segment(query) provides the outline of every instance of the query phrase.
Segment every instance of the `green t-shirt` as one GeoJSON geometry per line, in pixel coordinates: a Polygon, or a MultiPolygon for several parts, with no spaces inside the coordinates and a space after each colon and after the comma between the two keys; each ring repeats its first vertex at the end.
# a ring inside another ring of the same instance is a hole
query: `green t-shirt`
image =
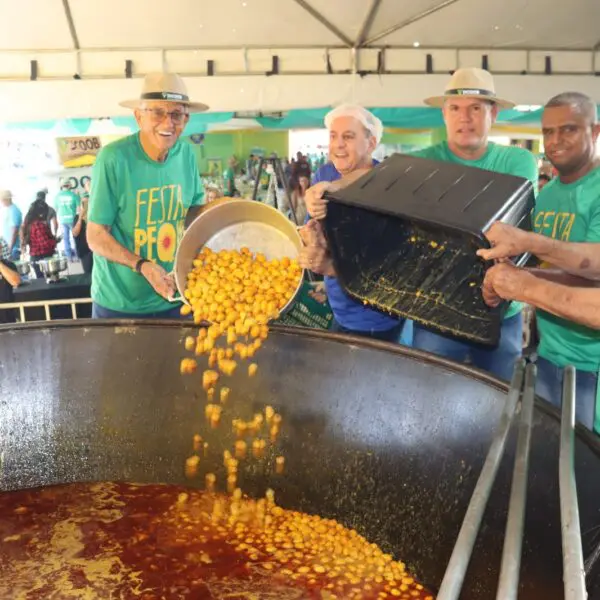
{"type": "MultiPolygon", "coordinates": [[[[417,156],[433,160],[457,163],[467,166],[483,169],[500,173],[522,177],[532,182],[535,191],[537,190],[538,174],[538,167],[534,156],[528,150],[513,146],[503,146],[490,142],[486,152],[482,157],[476,160],[468,160],[458,157],[450,150],[448,143],[444,141],[436,145],[411,153],[417,156]]],[[[523,307],[522,303],[513,302],[506,311],[505,320],[519,313],[523,307]]]]}
{"type": "MultiPolygon", "coordinates": [[[[203,190],[195,157],[188,143],[179,142],[171,149],[165,162],[161,163],[151,160],[143,150],[137,133],[109,144],[101,150],[93,169],[88,221],[110,227],[112,236],[127,249],[162,266],[169,272],[173,269],[175,253],[184,231],[185,218],[189,207],[203,204],[203,190]]],[[[113,262],[95,254],[91,294],[95,303],[112,310],[140,315],[167,310],[174,305],[158,295],[144,277],[125,266],[113,262]]]]}
{"type": "MultiPolygon", "coordinates": [[[[542,190],[537,200],[534,221],[534,230],[538,233],[556,239],[573,242],[600,242],[600,167],[598,167],[572,184],[564,184],[557,178],[546,185],[542,190]]],[[[540,335],[539,355],[561,368],[571,364],[582,371],[600,372],[600,332],[568,321],[545,312],[538,309],[537,314],[538,328],[540,335]]]]}
{"type": "Polygon", "coordinates": [[[74,221],[80,201],[79,196],[73,192],[67,190],[63,190],[56,196],[54,205],[59,223],[63,224],[72,225],[74,221]]]}
{"type": "Polygon", "coordinates": [[[224,191],[225,195],[229,196],[233,196],[235,189],[235,174],[232,168],[228,167],[228,168],[224,170],[223,174],[224,186],[225,187],[224,191]]]}

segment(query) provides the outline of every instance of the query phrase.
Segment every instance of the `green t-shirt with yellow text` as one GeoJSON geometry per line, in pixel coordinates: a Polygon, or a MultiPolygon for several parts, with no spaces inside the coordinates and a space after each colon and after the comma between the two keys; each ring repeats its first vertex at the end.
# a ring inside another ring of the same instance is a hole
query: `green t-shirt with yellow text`
{"type": "MultiPolygon", "coordinates": [[[[547,184],[541,191],[537,200],[534,218],[534,228],[536,232],[551,238],[569,242],[600,242],[600,166],[577,181],[569,184],[564,184],[557,178],[547,184]]],[[[537,315],[538,330],[540,335],[539,355],[559,367],[571,365],[583,371],[600,372],[600,332],[538,310],[537,315]]]]}
{"type": "MultiPolygon", "coordinates": [[[[504,174],[522,177],[529,180],[537,191],[538,173],[537,163],[533,154],[527,150],[519,147],[500,145],[490,142],[484,155],[476,160],[468,160],[458,157],[450,149],[446,141],[410,154],[433,160],[451,162],[504,174]]],[[[505,313],[505,320],[519,313],[522,309],[523,305],[517,302],[512,302],[505,313]]]]}
{"type": "MultiPolygon", "coordinates": [[[[112,236],[127,249],[160,265],[169,273],[173,268],[176,249],[183,235],[185,218],[189,207],[203,204],[203,190],[195,156],[189,144],[180,141],[171,149],[164,163],[151,160],[143,150],[137,133],[105,146],[100,153],[93,168],[88,221],[109,227],[112,236]]],[[[112,310],[141,315],[168,310],[174,306],[157,294],[143,276],[124,266],[95,254],[92,276],[92,298],[95,303],[112,310]]]]}

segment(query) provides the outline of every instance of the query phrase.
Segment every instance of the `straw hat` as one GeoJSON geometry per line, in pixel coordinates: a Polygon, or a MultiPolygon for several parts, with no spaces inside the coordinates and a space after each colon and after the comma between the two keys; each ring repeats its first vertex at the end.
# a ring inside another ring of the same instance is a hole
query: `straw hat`
{"type": "Polygon", "coordinates": [[[506,109],[515,107],[515,103],[500,98],[496,96],[494,83],[492,75],[488,71],[477,68],[462,68],[455,71],[445,89],[444,95],[431,97],[424,100],[424,103],[433,107],[441,108],[447,98],[458,97],[467,97],[476,98],[489,101],[497,104],[500,109],[506,109]]]}
{"type": "Polygon", "coordinates": [[[187,88],[183,80],[179,75],[170,73],[150,73],[145,78],[140,97],[137,99],[120,102],[120,106],[134,109],[139,108],[144,101],[153,100],[157,100],[186,105],[190,112],[202,112],[208,110],[209,107],[203,103],[191,102],[188,95],[187,88]]]}

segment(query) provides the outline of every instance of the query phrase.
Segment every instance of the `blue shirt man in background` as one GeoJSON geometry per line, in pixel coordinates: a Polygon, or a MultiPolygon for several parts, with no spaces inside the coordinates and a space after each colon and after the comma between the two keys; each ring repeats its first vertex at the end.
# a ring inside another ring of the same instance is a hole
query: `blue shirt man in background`
{"type": "Polygon", "coordinates": [[[12,193],[7,190],[0,191],[0,204],[1,208],[0,215],[0,237],[3,237],[8,247],[8,251],[12,260],[18,260],[20,257],[20,239],[19,232],[22,222],[22,211],[12,202],[12,193]]]}

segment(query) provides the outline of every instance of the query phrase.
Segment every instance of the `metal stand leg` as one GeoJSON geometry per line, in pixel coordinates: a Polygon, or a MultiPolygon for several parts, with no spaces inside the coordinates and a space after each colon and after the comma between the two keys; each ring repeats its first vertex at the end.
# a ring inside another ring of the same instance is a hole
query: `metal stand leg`
{"type": "Polygon", "coordinates": [[[567,367],[564,372],[563,381],[562,410],[559,468],[560,503],[563,559],[563,576],[565,600],[583,600],[587,597],[579,516],[574,466],[574,437],[575,415],[576,385],[576,370],[572,367],[567,367]]]}
{"type": "MultiPolygon", "coordinates": [[[[560,505],[563,560],[564,600],[587,600],[585,577],[574,466],[575,383],[576,373],[574,367],[567,367],[564,372],[559,468],[560,505]]],[[[458,600],[476,538],[480,528],[484,511],[495,479],[519,398],[523,381],[524,361],[520,360],[516,365],[503,413],[468,508],[438,594],[438,600],[458,600]]],[[[496,600],[517,600],[518,594],[526,500],[535,393],[536,367],[529,363],[525,373],[525,383],[521,404],[521,414],[505,539],[496,600]]]]}
{"type": "Polygon", "coordinates": [[[521,411],[521,418],[518,437],[509,508],[501,566],[497,600],[517,600],[519,583],[527,489],[531,437],[535,392],[535,385],[537,370],[534,364],[528,364],[526,369],[524,390],[521,411]]]}
{"type": "Polygon", "coordinates": [[[505,448],[507,439],[521,391],[525,366],[525,362],[521,359],[516,365],[511,384],[502,415],[491,446],[470,502],[437,597],[438,600],[458,600],[463,583],[465,575],[490,494],[505,448]]]}

